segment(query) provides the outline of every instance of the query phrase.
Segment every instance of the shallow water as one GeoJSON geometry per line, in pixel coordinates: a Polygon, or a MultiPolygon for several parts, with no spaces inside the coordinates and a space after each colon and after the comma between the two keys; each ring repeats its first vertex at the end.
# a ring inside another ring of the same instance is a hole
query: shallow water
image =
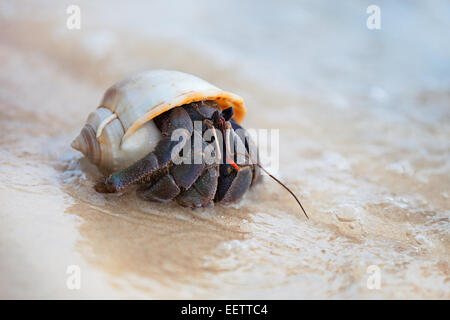
{"type": "Polygon", "coordinates": [[[0,181],[0,298],[450,298],[449,258],[450,168],[450,52],[448,20],[450,9],[444,0],[426,4],[412,1],[407,4],[379,1],[382,12],[382,31],[369,31],[365,26],[367,2],[338,6],[330,1],[289,2],[282,6],[232,1],[220,6],[200,1],[195,9],[180,1],[172,4],[137,2],[132,9],[127,3],[81,2],[82,30],[66,29],[66,5],[46,1],[25,3],[3,2],[0,11],[0,181]],[[246,128],[280,128],[280,167],[277,175],[300,196],[311,218],[306,222],[294,200],[279,186],[268,178],[237,204],[197,210],[183,209],[174,204],[156,204],[139,200],[132,190],[121,196],[97,194],[91,187],[101,175],[69,145],[110,84],[133,72],[154,68],[175,69],[192,73],[244,97],[248,108],[246,128]],[[68,265],[79,265],[81,272],[81,290],[69,290],[66,285],[68,265]],[[373,264],[380,269],[380,289],[371,290],[367,287],[368,267],[373,264]],[[219,13],[228,19],[214,19],[219,13]]]}

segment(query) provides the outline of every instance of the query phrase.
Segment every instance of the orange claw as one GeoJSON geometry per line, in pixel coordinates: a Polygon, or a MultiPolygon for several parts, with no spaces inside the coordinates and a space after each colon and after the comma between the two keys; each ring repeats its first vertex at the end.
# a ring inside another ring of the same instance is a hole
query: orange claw
{"type": "Polygon", "coordinates": [[[231,165],[238,171],[240,170],[240,167],[231,159],[227,157],[226,160],[227,163],[231,165]]]}

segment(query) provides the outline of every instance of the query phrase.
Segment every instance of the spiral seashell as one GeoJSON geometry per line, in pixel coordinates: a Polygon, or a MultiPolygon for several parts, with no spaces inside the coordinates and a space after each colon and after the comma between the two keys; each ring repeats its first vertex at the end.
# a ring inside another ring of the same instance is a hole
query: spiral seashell
{"type": "Polygon", "coordinates": [[[193,102],[207,100],[215,100],[223,109],[231,106],[234,107],[234,118],[238,123],[242,122],[246,112],[245,106],[242,98],[232,93],[226,92],[195,76],[176,71],[160,70],[154,70],[136,74],[121,80],[107,90],[99,107],[89,115],[85,125],[72,143],[72,147],[79,151],[105,175],[121,170],[136,162],[152,151],[161,138],[161,134],[152,119],[161,114],[173,108],[193,102]]]}

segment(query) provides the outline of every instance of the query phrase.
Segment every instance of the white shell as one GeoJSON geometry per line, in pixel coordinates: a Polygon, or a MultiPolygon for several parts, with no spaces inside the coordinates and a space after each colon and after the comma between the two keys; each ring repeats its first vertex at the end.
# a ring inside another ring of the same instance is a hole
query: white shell
{"type": "Polygon", "coordinates": [[[162,113],[180,105],[203,100],[215,100],[223,108],[233,105],[235,112],[235,120],[240,124],[245,114],[245,106],[241,97],[224,91],[197,77],[182,72],[162,70],[156,70],[139,73],[126,78],[120,81],[107,90],[100,105],[94,112],[90,114],[85,125],[80,134],[72,143],[72,147],[82,153],[106,175],[123,169],[137,161],[153,150],[156,145],[161,138],[161,133],[151,119],[162,113]]]}

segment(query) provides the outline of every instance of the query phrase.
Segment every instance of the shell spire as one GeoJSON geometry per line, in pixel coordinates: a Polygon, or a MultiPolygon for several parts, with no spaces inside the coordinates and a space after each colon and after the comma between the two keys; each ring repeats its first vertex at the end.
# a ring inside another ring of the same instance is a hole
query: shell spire
{"type": "Polygon", "coordinates": [[[79,151],[94,164],[96,165],[100,163],[101,155],[101,151],[100,146],[96,137],[96,133],[90,124],[86,124],[82,129],[80,133],[73,141],[71,147],[79,151]]]}
{"type": "Polygon", "coordinates": [[[88,152],[88,146],[83,138],[81,134],[80,134],[72,141],[71,146],[74,149],[81,152],[84,156],[87,156],[88,152]]]}

